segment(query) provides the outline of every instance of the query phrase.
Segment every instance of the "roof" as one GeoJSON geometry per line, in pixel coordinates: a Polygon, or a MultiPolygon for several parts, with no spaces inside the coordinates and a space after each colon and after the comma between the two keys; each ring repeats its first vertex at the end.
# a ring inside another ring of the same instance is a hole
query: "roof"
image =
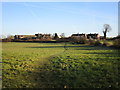
{"type": "Polygon", "coordinates": [[[25,37],[23,38],[28,37],[35,37],[35,35],[15,35],[16,38],[16,36],[19,37],[17,36],[21,37],[25,37]]]}
{"type": "Polygon", "coordinates": [[[70,36],[80,36],[85,35],[87,34],[73,34],[70,36]]]}
{"type": "Polygon", "coordinates": [[[92,33],[86,35],[100,35],[96,33],[94,34],[90,34],[92,33]]]}
{"type": "Polygon", "coordinates": [[[34,35],[14,35],[17,36],[36,36],[34,35]]]}

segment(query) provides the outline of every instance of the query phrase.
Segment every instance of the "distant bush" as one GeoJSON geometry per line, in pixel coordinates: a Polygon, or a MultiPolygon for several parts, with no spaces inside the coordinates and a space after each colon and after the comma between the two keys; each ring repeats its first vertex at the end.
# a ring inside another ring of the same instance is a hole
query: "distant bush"
{"type": "Polygon", "coordinates": [[[111,41],[105,40],[104,42],[103,40],[102,46],[113,46],[113,41],[111,41]]]}
{"type": "Polygon", "coordinates": [[[101,45],[100,40],[99,40],[90,39],[86,41],[86,44],[90,45],[99,46],[101,45]]]}
{"type": "Polygon", "coordinates": [[[1,40],[3,42],[12,42],[14,40],[12,39],[6,38],[1,40]]]}
{"type": "Polygon", "coordinates": [[[86,44],[90,45],[94,45],[95,44],[95,40],[93,39],[89,39],[86,44]]]}
{"type": "Polygon", "coordinates": [[[96,46],[100,46],[101,45],[100,40],[96,40],[98,41],[95,41],[94,45],[96,46]]]}
{"type": "Polygon", "coordinates": [[[90,45],[89,44],[89,40],[87,38],[84,42],[84,44],[90,45]]]}
{"type": "Polygon", "coordinates": [[[113,46],[118,47],[120,47],[120,38],[115,40],[114,39],[113,46]]]}
{"type": "Polygon", "coordinates": [[[72,43],[85,44],[87,40],[85,37],[72,37],[71,39],[72,43]]]}
{"type": "Polygon", "coordinates": [[[80,39],[80,43],[85,44],[87,41],[88,40],[84,37],[81,37],[80,39]]]}
{"type": "Polygon", "coordinates": [[[108,46],[110,44],[107,42],[103,42],[102,46],[108,46]]]}
{"type": "Polygon", "coordinates": [[[101,44],[100,40],[96,40],[91,38],[89,39],[88,39],[84,37],[72,37],[71,39],[72,43],[84,44],[89,45],[100,46],[101,44]]]}

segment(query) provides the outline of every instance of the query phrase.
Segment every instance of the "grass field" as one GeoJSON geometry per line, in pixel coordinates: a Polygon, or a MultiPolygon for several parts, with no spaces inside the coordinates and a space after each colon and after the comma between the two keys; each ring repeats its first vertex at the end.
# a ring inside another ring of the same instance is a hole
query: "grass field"
{"type": "Polygon", "coordinates": [[[13,43],[3,43],[2,46],[2,57],[3,65],[2,63],[3,69],[2,73],[3,77],[2,81],[3,87],[4,88],[119,88],[119,80],[120,82],[119,76],[119,72],[118,72],[120,61],[119,50],[113,48],[107,47],[89,46],[77,44],[67,44],[65,50],[64,47],[64,43],[15,43],[11,42],[13,43]]]}

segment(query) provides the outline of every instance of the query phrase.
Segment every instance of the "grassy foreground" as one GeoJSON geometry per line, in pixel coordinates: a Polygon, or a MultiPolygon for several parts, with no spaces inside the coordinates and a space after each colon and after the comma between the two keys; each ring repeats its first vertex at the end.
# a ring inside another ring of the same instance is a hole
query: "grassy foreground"
{"type": "Polygon", "coordinates": [[[119,88],[119,80],[120,82],[118,69],[120,68],[119,63],[120,65],[120,60],[119,51],[112,48],[106,47],[89,46],[81,45],[77,45],[67,44],[66,49],[65,51],[64,47],[64,43],[52,44],[54,43],[3,43],[2,57],[3,65],[3,69],[2,73],[3,77],[3,88],[59,88],[57,87],[64,88],[111,88],[111,87],[115,88],[119,88]]]}

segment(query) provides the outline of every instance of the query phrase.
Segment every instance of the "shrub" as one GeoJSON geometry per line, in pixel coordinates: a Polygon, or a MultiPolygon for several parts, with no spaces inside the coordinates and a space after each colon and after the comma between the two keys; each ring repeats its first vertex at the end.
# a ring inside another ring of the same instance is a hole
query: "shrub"
{"type": "Polygon", "coordinates": [[[84,37],[72,37],[71,39],[72,43],[74,43],[85,44],[87,39],[84,37]]]}
{"type": "Polygon", "coordinates": [[[90,45],[99,46],[101,45],[100,40],[88,39],[90,40],[86,40],[86,44],[90,45]]]}
{"type": "Polygon", "coordinates": [[[116,47],[120,47],[120,38],[115,40],[114,39],[113,45],[116,47]]]}
{"type": "Polygon", "coordinates": [[[89,39],[87,39],[83,42],[88,45],[89,45],[89,39]]]}
{"type": "Polygon", "coordinates": [[[101,44],[99,40],[98,40],[96,41],[95,41],[94,45],[96,46],[100,46],[101,44]]]}
{"type": "Polygon", "coordinates": [[[87,40],[85,37],[81,37],[79,41],[80,41],[81,44],[85,44],[87,40]]]}
{"type": "Polygon", "coordinates": [[[88,44],[89,45],[94,45],[95,44],[95,40],[91,39],[89,39],[88,44]]]}
{"type": "Polygon", "coordinates": [[[112,46],[112,45],[111,41],[104,41],[102,45],[105,46],[112,46]]]}

